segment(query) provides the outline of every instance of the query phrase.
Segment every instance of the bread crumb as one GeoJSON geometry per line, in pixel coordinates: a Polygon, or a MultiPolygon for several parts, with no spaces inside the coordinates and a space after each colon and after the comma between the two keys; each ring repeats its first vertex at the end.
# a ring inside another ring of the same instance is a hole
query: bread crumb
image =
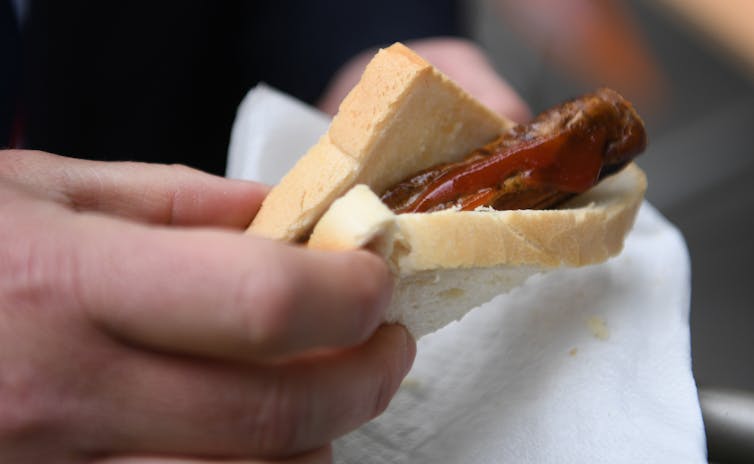
{"type": "Polygon", "coordinates": [[[601,340],[607,340],[609,337],[609,331],[604,320],[597,316],[591,316],[587,321],[587,325],[590,330],[595,337],[601,340]]]}
{"type": "Polygon", "coordinates": [[[573,357],[574,356],[577,354],[578,350],[578,348],[576,347],[574,347],[569,350],[568,354],[573,357]]]}
{"type": "Polygon", "coordinates": [[[438,294],[442,298],[457,298],[461,297],[465,295],[465,290],[461,288],[459,288],[453,287],[455,288],[450,288],[443,291],[438,294]]]}
{"type": "Polygon", "coordinates": [[[413,390],[417,390],[419,389],[421,385],[419,380],[415,378],[411,378],[407,377],[408,378],[404,378],[400,385],[400,388],[405,389],[413,390]]]}

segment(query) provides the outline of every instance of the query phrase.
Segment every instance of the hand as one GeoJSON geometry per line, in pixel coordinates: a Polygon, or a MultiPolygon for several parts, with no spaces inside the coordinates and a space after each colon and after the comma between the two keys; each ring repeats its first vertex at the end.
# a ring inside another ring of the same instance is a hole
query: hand
{"type": "MultiPolygon", "coordinates": [[[[486,57],[485,53],[471,41],[455,38],[430,38],[405,43],[411,48],[458,84],[473,96],[494,111],[517,122],[525,122],[532,116],[528,107],[508,83],[499,76],[486,57]]],[[[335,114],[342,99],[358,81],[365,67],[374,54],[375,50],[369,50],[355,57],[342,67],[335,76],[318,104],[319,108],[330,114],[335,114]]]]}
{"type": "Polygon", "coordinates": [[[392,286],[383,261],[366,252],[324,253],[241,234],[267,192],[261,185],[218,178],[183,167],[83,161],[34,152],[0,151],[0,414],[0,462],[111,463],[196,463],[291,459],[285,462],[329,462],[329,442],[382,412],[412,363],[416,345],[402,326],[380,326],[392,286]]]}

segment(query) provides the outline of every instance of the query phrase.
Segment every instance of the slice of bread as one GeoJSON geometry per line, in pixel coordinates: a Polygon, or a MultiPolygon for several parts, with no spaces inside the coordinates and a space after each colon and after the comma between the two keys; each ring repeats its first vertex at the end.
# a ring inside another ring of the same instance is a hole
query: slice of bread
{"type": "Polygon", "coordinates": [[[417,338],[461,317],[470,309],[516,287],[533,274],[561,266],[580,266],[602,262],[621,251],[624,238],[631,228],[647,184],[643,172],[633,164],[557,209],[502,211],[488,209],[466,212],[451,210],[428,213],[396,215],[385,206],[376,195],[405,178],[433,165],[460,159],[512,127],[513,123],[495,115],[405,46],[396,44],[379,52],[367,67],[360,81],[345,99],[326,134],[312,147],[270,193],[248,231],[285,241],[308,241],[309,247],[342,251],[366,246],[386,258],[398,280],[387,319],[406,325],[417,338]]]}
{"type": "Polygon", "coordinates": [[[332,205],[318,223],[309,240],[309,247],[330,250],[345,250],[366,247],[385,257],[397,276],[397,283],[387,321],[403,323],[418,338],[460,317],[470,309],[514,288],[531,275],[561,266],[580,266],[599,263],[621,252],[625,235],[631,228],[646,188],[646,177],[634,163],[620,173],[606,179],[594,188],[555,210],[467,211],[446,210],[437,212],[394,215],[367,186],[357,185],[332,205]]]}
{"type": "Polygon", "coordinates": [[[513,125],[476,101],[431,65],[402,44],[397,43],[378,52],[366,68],[359,82],[343,101],[326,134],[300,160],[295,166],[268,195],[249,229],[256,234],[287,241],[303,241],[327,207],[355,184],[365,184],[379,192],[423,168],[441,162],[458,160],[472,150],[492,140],[513,125]]]}

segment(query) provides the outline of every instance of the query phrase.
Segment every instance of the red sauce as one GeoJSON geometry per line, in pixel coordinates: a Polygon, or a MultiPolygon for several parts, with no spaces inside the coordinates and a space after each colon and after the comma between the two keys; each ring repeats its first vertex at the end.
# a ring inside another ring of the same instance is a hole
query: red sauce
{"type": "Polygon", "coordinates": [[[484,147],[474,151],[465,159],[459,162],[442,164],[426,170],[401,182],[382,195],[382,200],[397,213],[433,211],[452,207],[464,210],[473,210],[482,205],[500,209],[545,208],[554,206],[576,194],[584,192],[596,184],[604,177],[618,171],[645,149],[646,135],[642,121],[628,102],[611,89],[601,89],[596,92],[544,112],[527,125],[518,126],[484,147]]]}
{"type": "Polygon", "coordinates": [[[425,212],[440,204],[451,202],[463,196],[478,192],[479,198],[464,202],[463,210],[470,210],[487,203],[486,199],[495,196],[495,189],[502,181],[516,174],[523,174],[522,179],[527,185],[552,187],[562,192],[579,193],[587,190],[597,182],[601,170],[605,141],[604,131],[576,136],[566,130],[551,137],[525,142],[515,148],[494,154],[467,167],[451,170],[429,184],[423,194],[396,212],[425,212]]]}

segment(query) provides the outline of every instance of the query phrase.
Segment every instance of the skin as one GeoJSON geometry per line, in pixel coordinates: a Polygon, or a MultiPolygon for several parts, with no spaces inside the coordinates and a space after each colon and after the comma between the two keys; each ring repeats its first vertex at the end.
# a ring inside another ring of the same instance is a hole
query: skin
{"type": "MultiPolygon", "coordinates": [[[[368,252],[326,253],[283,244],[242,233],[256,213],[268,189],[260,184],[222,179],[181,166],[82,161],[39,152],[0,150],[0,331],[0,462],[86,464],[331,463],[331,442],[384,411],[415,357],[415,342],[402,326],[380,324],[393,287],[386,264],[368,252]]],[[[468,41],[440,38],[408,43],[489,107],[520,122],[530,118],[527,106],[494,71],[480,50],[468,41]]],[[[342,68],[319,104],[331,114],[356,81],[373,51],[364,52],[342,68]]]]}
{"type": "Polygon", "coordinates": [[[212,462],[212,458],[233,458],[250,463],[289,457],[294,463],[329,462],[329,442],[382,412],[412,364],[415,343],[402,326],[379,326],[391,289],[391,280],[384,262],[367,252],[329,253],[310,251],[241,233],[258,208],[267,188],[258,184],[220,179],[185,167],[82,161],[37,152],[3,151],[0,157],[0,352],[0,462],[141,463],[212,462]],[[199,456],[205,460],[181,460],[181,456],[199,456]]]}

